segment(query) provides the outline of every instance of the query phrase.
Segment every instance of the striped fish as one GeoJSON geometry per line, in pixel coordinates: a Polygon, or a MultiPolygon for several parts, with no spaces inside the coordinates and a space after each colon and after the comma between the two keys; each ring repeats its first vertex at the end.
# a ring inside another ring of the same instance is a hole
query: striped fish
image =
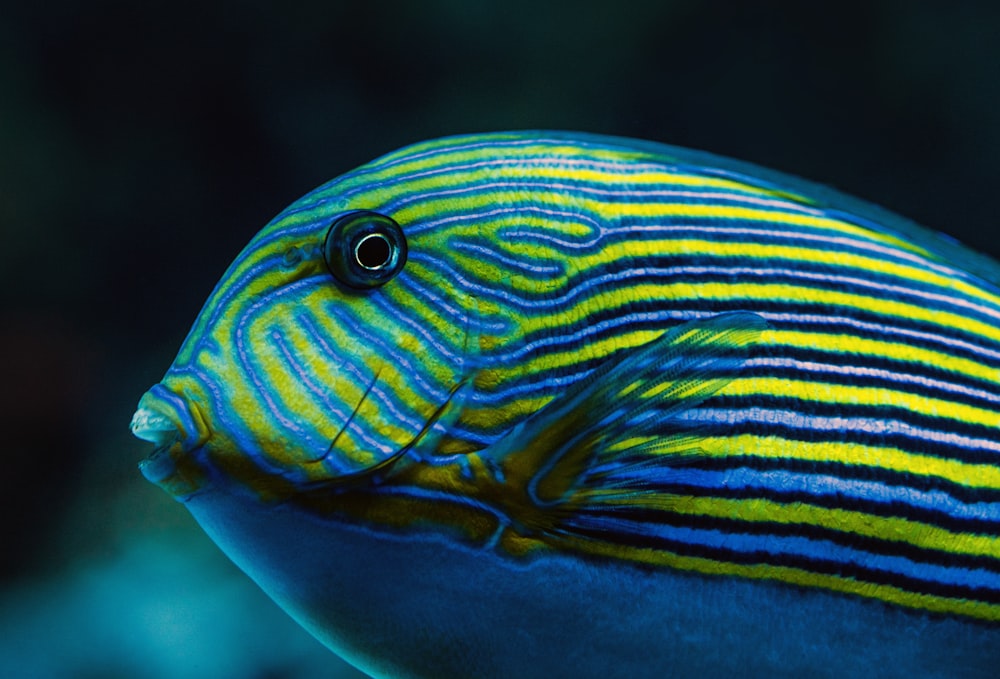
{"type": "Polygon", "coordinates": [[[183,503],[225,552],[286,610],[325,644],[373,676],[441,677],[886,676],[996,676],[1000,656],[1000,266],[949,239],[866,203],[788,176],[703,153],[623,138],[544,132],[455,137],[409,146],[337,178],[295,202],[259,232],[223,275],[163,380],[142,397],[131,428],[157,446],[141,472],[183,503]]]}

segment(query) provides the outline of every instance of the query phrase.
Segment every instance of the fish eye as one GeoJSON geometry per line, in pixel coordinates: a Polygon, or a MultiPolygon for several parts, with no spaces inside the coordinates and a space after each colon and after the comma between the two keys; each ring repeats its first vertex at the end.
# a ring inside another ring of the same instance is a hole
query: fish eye
{"type": "Polygon", "coordinates": [[[364,236],[360,239],[354,249],[354,257],[357,264],[367,270],[378,270],[384,267],[391,261],[392,251],[392,245],[384,235],[379,233],[373,233],[364,236]]]}
{"type": "Polygon", "coordinates": [[[327,234],[324,250],[326,262],[331,274],[346,286],[356,289],[367,289],[381,286],[395,276],[405,265],[407,254],[406,240],[398,224],[387,216],[371,211],[358,211],[339,216],[331,225],[327,234]]]}

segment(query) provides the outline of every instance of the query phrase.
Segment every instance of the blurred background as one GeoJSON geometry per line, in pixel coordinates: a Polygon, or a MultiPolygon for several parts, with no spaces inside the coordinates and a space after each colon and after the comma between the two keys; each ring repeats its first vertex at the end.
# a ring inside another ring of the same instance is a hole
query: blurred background
{"type": "Polygon", "coordinates": [[[221,555],[180,505],[141,478],[135,465],[150,449],[126,430],[139,395],[161,377],[219,275],[255,231],[297,196],[332,177],[406,143],[452,133],[525,128],[560,128],[632,136],[713,151],[821,181],[883,205],[995,255],[1000,253],[1000,210],[996,187],[1000,150],[1000,4],[988,2],[697,2],[690,0],[553,2],[452,0],[323,2],[48,0],[43,3],[5,3],[0,12],[0,398],[0,503],[0,677],[147,677],[326,678],[358,676],[296,626],[221,555]]]}

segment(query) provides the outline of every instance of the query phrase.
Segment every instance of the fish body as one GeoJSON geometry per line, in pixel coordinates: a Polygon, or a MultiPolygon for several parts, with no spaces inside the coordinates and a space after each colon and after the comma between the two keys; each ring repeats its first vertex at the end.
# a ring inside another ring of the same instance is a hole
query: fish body
{"type": "Polygon", "coordinates": [[[798,179],[703,153],[628,139],[541,131],[455,137],[409,146],[344,175],[299,199],[259,232],[221,278],[164,379],[141,398],[132,431],[158,445],[142,473],[183,502],[223,550],[289,613],[326,645],[374,676],[454,677],[870,676],[993,676],[1000,660],[1000,266],[962,246],[879,208],[798,179]]]}

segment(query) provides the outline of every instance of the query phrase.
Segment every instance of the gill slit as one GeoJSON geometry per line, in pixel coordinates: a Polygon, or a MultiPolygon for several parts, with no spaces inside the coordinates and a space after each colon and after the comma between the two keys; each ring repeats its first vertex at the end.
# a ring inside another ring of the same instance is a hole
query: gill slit
{"type": "MultiPolygon", "coordinates": [[[[450,390],[449,396],[435,411],[421,430],[410,442],[388,457],[367,468],[341,475],[335,478],[309,484],[305,486],[318,488],[334,486],[341,487],[349,486],[359,482],[373,479],[380,480],[385,477],[375,477],[378,472],[387,471],[397,463],[420,443],[453,404],[456,394],[460,392],[467,382],[463,381],[450,390]]],[[[331,451],[337,439],[335,438],[331,446],[331,451]]],[[[350,423],[350,417],[345,427],[350,423]]]]}
{"type": "Polygon", "coordinates": [[[372,380],[367,387],[353,410],[345,421],[341,428],[333,438],[323,455],[309,462],[314,463],[318,463],[330,457],[334,450],[338,441],[350,425],[377,382],[382,369],[380,367],[375,373],[372,380]]]}
{"type": "MultiPolygon", "coordinates": [[[[416,448],[419,444],[427,442],[428,435],[451,408],[463,404],[471,386],[473,375],[479,363],[480,337],[479,327],[480,311],[478,298],[472,297],[475,308],[475,319],[470,313],[465,316],[465,329],[463,344],[465,358],[461,366],[460,376],[455,385],[450,389],[447,397],[434,411],[421,429],[408,444],[401,447],[397,452],[367,468],[338,476],[334,483],[338,485],[347,485],[362,479],[371,479],[377,472],[387,470],[416,448]],[[460,395],[456,404],[456,397],[460,395]]],[[[376,373],[356,406],[333,439],[323,455],[308,462],[315,464],[327,459],[333,452],[339,439],[350,425],[378,380],[381,371],[381,367],[376,373]]],[[[444,464],[468,457],[464,452],[452,455],[436,456],[417,456],[419,461],[435,464],[444,464]]],[[[328,485],[328,481],[317,485],[322,486],[328,485]]],[[[451,417],[444,419],[451,424],[451,417]]]]}

